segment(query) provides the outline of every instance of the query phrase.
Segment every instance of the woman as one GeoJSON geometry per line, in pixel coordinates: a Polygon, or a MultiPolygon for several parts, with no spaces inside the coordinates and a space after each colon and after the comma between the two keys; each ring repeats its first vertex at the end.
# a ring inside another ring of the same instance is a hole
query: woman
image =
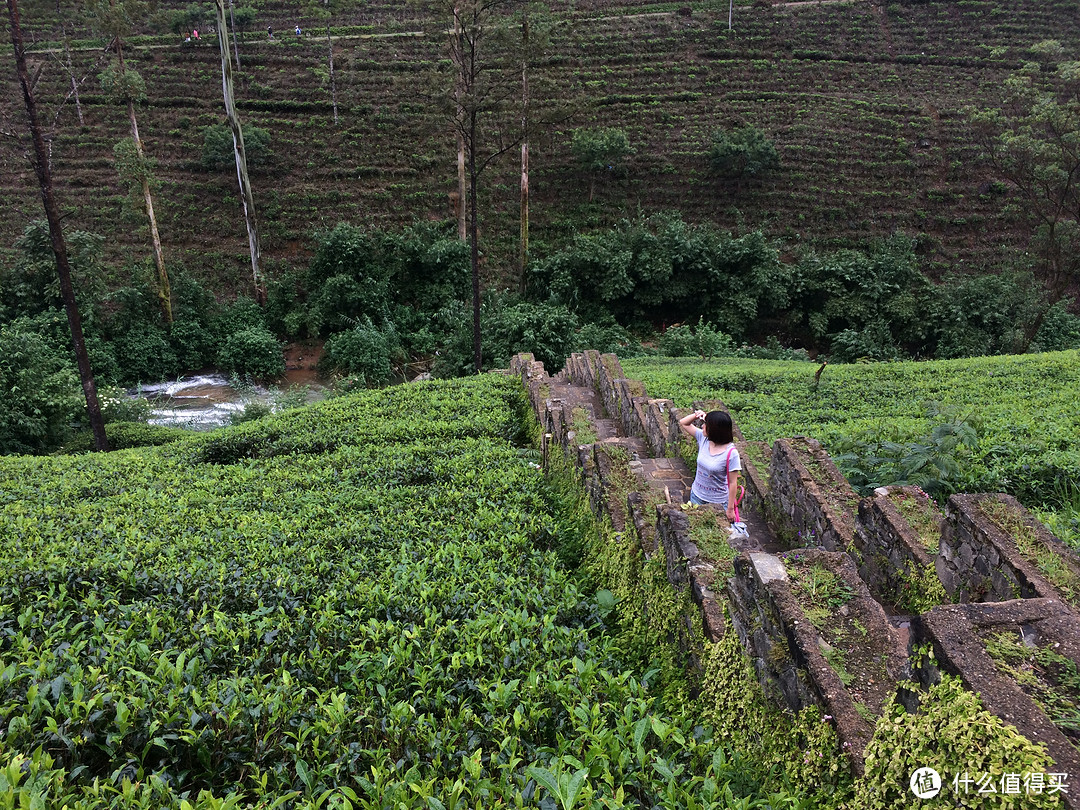
{"type": "Polygon", "coordinates": [[[734,501],[729,498],[729,493],[737,493],[738,477],[741,466],[739,454],[733,442],[733,425],[729,413],[716,410],[708,412],[697,410],[679,420],[680,429],[696,440],[698,445],[697,468],[690,496],[690,502],[698,505],[709,503],[723,505],[729,520],[734,522],[736,517],[734,501]],[[704,430],[695,426],[694,422],[704,419],[704,430]]]}

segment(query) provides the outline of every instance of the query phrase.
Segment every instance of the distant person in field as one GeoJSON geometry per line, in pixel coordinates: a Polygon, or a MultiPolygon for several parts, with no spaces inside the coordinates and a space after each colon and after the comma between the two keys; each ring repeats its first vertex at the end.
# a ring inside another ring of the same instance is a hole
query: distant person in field
{"type": "Polygon", "coordinates": [[[273,39],[272,25],[267,27],[268,37],[269,39],[273,39]]]}
{"type": "Polygon", "coordinates": [[[296,25],[295,30],[295,34],[297,37],[301,37],[302,33],[302,31],[299,25],[296,25]]]}
{"type": "Polygon", "coordinates": [[[729,521],[736,520],[735,505],[729,498],[729,493],[737,493],[738,477],[741,467],[741,460],[733,441],[733,425],[730,415],[723,411],[715,410],[707,413],[701,410],[697,410],[679,420],[680,429],[698,442],[698,450],[696,474],[690,493],[690,502],[694,504],[718,504],[724,507],[729,521]],[[694,424],[703,419],[703,430],[694,424]]]}
{"type": "Polygon", "coordinates": [[[193,29],[192,34],[192,39],[196,41],[200,40],[199,39],[199,34],[197,30],[198,29],[193,29]]]}

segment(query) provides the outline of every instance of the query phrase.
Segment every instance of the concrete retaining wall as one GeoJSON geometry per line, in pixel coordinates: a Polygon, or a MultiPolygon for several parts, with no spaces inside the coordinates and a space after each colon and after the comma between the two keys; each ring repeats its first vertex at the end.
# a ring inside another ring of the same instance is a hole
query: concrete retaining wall
{"type": "Polygon", "coordinates": [[[979,695],[985,707],[1031,741],[1045,745],[1056,766],[1055,770],[1071,775],[1070,793],[1062,794],[1064,806],[1071,808],[1080,808],[1080,793],[1075,791],[1075,781],[1080,772],[1080,752],[1050,720],[1043,711],[1020,687],[1015,679],[1002,672],[987,653],[982,639],[995,632],[1023,634],[1024,643],[1032,647],[1048,645],[1080,667],[1080,619],[1057,600],[1038,598],[983,604],[948,605],[935,608],[919,618],[914,625],[918,641],[932,643],[934,657],[913,673],[924,683],[934,683],[942,670],[959,677],[967,688],[979,695]]]}
{"type": "Polygon", "coordinates": [[[951,596],[960,602],[983,602],[1006,601],[1018,598],[1052,598],[1064,602],[1063,596],[1038,569],[1033,561],[1023,557],[1015,543],[979,506],[987,500],[997,501],[1037,534],[1041,543],[1054,552],[1075,577],[1080,573],[1080,560],[1011,496],[1003,494],[952,495],[948,501],[947,516],[948,520],[942,539],[941,554],[937,561],[938,574],[951,596]]]}
{"type": "MultiPolygon", "coordinates": [[[[912,499],[930,514],[936,512],[928,496],[917,487],[893,487],[879,491],[873,498],[862,499],[859,503],[854,540],[856,561],[860,575],[877,598],[893,604],[903,600],[905,589],[924,572],[933,569],[936,555],[929,552],[918,534],[891,499],[890,495],[901,494],[912,499]]],[[[938,519],[937,533],[939,539],[944,521],[943,516],[938,519]]]]}
{"type": "Polygon", "coordinates": [[[844,552],[853,546],[855,530],[854,507],[860,500],[819,443],[812,439],[797,437],[778,440],[774,443],[770,467],[770,500],[775,512],[788,522],[790,530],[795,534],[795,545],[812,547],[817,546],[836,552],[844,552]],[[815,463],[823,476],[827,476],[831,484],[826,492],[804,462],[804,456],[815,463]]]}

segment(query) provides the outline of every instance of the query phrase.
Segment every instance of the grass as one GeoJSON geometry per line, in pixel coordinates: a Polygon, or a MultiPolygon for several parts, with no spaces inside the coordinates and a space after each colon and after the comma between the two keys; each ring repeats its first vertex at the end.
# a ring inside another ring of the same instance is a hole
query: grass
{"type": "Polygon", "coordinates": [[[1022,519],[1021,515],[1000,501],[988,498],[980,502],[980,510],[1008,536],[1013,540],[1021,554],[1035,563],[1039,570],[1062,596],[1068,602],[1075,606],[1080,605],[1080,575],[1052,548],[1045,543],[1034,527],[1022,519]]]}
{"type": "Polygon", "coordinates": [[[941,524],[942,515],[928,498],[921,498],[910,493],[896,490],[889,493],[888,497],[914,531],[924,549],[932,555],[936,555],[939,549],[941,530],[941,524]]]}

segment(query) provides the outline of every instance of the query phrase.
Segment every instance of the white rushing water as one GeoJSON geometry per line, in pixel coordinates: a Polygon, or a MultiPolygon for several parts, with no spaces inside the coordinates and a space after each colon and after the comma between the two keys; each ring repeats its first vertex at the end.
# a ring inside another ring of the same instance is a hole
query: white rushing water
{"type": "Polygon", "coordinates": [[[231,415],[243,410],[247,404],[254,402],[270,403],[271,395],[267,389],[260,387],[246,387],[238,391],[223,374],[208,374],[153,384],[146,384],[130,391],[130,395],[148,400],[152,407],[149,423],[155,425],[173,426],[196,430],[209,430],[228,424],[231,415]]]}

